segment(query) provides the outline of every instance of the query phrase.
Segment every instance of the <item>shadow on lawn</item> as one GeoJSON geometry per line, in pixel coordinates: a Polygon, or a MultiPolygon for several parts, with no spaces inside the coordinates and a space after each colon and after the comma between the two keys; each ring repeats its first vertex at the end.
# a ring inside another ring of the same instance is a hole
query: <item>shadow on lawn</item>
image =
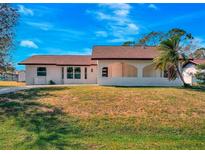
{"type": "MultiPolygon", "coordinates": [[[[35,101],[36,98],[41,97],[48,96],[47,87],[42,89],[34,89],[21,92],[15,94],[11,94],[3,95],[2,99],[0,103],[0,114],[1,121],[10,118],[14,118],[17,126],[24,129],[29,132],[35,135],[35,139],[31,136],[27,136],[22,143],[18,143],[15,147],[23,147],[23,149],[77,149],[75,148],[81,149],[85,149],[85,146],[77,143],[73,143],[69,140],[69,136],[76,137],[74,138],[82,137],[82,131],[80,127],[76,126],[75,119],[66,115],[59,109],[54,107],[41,104],[35,101]]],[[[49,91],[56,90],[63,90],[63,88],[49,88],[49,91]]]]}

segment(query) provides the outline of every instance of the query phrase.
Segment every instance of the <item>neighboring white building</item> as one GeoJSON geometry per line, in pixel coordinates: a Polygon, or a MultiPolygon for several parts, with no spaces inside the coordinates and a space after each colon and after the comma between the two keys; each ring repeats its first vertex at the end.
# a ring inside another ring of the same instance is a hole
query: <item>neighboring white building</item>
{"type": "Polygon", "coordinates": [[[200,64],[205,64],[205,59],[193,59],[195,60],[191,60],[183,66],[183,76],[184,80],[187,84],[191,84],[192,85],[196,83],[196,80],[195,75],[197,71],[197,70],[196,66],[200,64]]]}
{"type": "Polygon", "coordinates": [[[159,55],[159,51],[154,47],[144,47],[138,46],[134,47],[122,46],[95,46],[93,49],[92,55],[83,56],[81,55],[41,55],[33,56],[22,62],[19,64],[26,65],[26,82],[28,85],[35,84],[48,84],[52,81],[58,84],[71,84],[80,83],[84,84],[89,83],[93,83],[101,85],[130,86],[179,86],[183,84],[178,78],[173,81],[168,81],[166,73],[163,72],[154,68],[153,61],[154,58],[159,55]]]}
{"type": "Polygon", "coordinates": [[[21,82],[25,82],[26,81],[25,78],[25,71],[18,71],[18,81],[21,82]]]}

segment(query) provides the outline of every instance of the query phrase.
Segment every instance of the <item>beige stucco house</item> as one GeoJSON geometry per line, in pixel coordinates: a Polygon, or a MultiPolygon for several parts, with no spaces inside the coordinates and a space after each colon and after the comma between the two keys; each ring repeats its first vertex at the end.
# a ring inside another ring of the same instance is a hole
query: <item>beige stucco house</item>
{"type": "Polygon", "coordinates": [[[95,46],[93,48],[92,55],[39,55],[33,56],[19,63],[22,65],[26,65],[26,82],[28,85],[37,84],[50,84],[51,82],[57,84],[73,84],[80,83],[84,84],[89,83],[103,85],[130,86],[179,86],[183,84],[178,78],[173,81],[168,81],[166,72],[161,71],[154,68],[153,61],[154,58],[159,55],[159,51],[154,47],[144,47],[138,46],[134,47],[122,46],[95,46]]]}

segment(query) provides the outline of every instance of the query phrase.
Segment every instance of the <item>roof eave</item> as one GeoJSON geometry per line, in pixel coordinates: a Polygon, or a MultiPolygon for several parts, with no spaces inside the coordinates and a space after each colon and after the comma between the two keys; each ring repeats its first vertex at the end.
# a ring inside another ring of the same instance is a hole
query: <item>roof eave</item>
{"type": "Polygon", "coordinates": [[[18,63],[18,65],[50,65],[63,66],[90,66],[94,65],[94,66],[98,64],[56,64],[52,63],[54,64],[48,63],[50,64],[46,63],[18,63]]]}
{"type": "Polygon", "coordinates": [[[152,60],[155,58],[90,58],[93,60],[152,60]]]}

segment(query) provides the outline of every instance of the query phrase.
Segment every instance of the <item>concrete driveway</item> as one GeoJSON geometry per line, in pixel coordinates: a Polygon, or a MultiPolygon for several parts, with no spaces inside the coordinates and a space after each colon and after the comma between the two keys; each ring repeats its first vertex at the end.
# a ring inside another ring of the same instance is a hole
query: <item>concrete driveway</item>
{"type": "Polygon", "coordinates": [[[52,87],[60,87],[75,86],[89,86],[87,85],[91,86],[95,86],[98,84],[67,84],[69,85],[65,84],[63,85],[32,85],[28,86],[16,87],[11,87],[1,88],[0,90],[0,94],[3,94],[14,93],[21,90],[24,90],[36,88],[52,87]]]}

